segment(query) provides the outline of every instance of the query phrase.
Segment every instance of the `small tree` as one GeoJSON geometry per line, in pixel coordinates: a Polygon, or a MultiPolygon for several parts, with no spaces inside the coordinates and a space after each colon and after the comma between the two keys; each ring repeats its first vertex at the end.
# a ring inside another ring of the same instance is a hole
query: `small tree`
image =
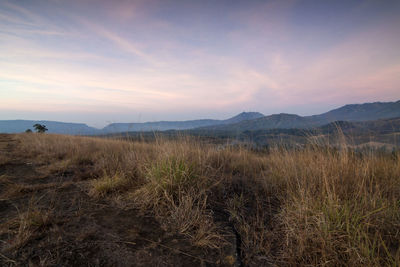
{"type": "Polygon", "coordinates": [[[38,124],[34,124],[33,126],[38,133],[43,133],[47,131],[48,131],[48,130],[45,125],[38,124]]]}
{"type": "Polygon", "coordinates": [[[32,133],[32,130],[30,129],[28,129],[24,132],[28,133],[32,133]]]}

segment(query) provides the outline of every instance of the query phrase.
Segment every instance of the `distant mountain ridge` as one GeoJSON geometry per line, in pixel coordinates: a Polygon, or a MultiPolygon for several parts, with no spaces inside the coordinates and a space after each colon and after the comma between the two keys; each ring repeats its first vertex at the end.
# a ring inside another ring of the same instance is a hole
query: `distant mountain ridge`
{"type": "Polygon", "coordinates": [[[231,118],[224,120],[203,119],[183,121],[166,121],[135,123],[113,123],[108,125],[102,129],[97,129],[81,123],[68,123],[53,121],[23,120],[0,120],[0,132],[7,133],[12,133],[23,132],[27,129],[32,129],[33,124],[37,123],[46,125],[50,133],[89,135],[114,133],[123,132],[129,132],[179,130],[198,129],[202,131],[229,131],[239,132],[251,130],[286,129],[308,129],[321,126],[336,121],[367,121],[400,117],[400,101],[394,102],[379,102],[359,104],[350,104],[318,115],[306,116],[301,116],[294,114],[283,113],[266,116],[257,112],[243,112],[231,118]]]}
{"type": "Polygon", "coordinates": [[[161,121],[155,122],[133,123],[114,123],[107,126],[103,128],[103,132],[108,133],[126,132],[133,131],[154,131],[177,130],[183,130],[201,127],[216,125],[224,125],[264,117],[264,115],[260,113],[256,112],[243,112],[233,117],[225,120],[200,119],[202,120],[175,121],[161,121]]]}
{"type": "Polygon", "coordinates": [[[252,130],[285,129],[299,128],[300,129],[307,129],[324,125],[336,121],[367,121],[400,117],[400,101],[395,102],[379,102],[347,105],[318,115],[306,116],[301,116],[294,114],[289,114],[283,113],[271,115],[251,120],[244,121],[227,125],[215,125],[201,128],[202,131],[210,130],[211,131],[225,131],[238,132],[252,130]]]}
{"type": "Polygon", "coordinates": [[[378,102],[359,104],[350,104],[327,112],[319,115],[308,116],[312,119],[316,121],[328,122],[335,121],[362,121],[373,120],[386,119],[391,118],[400,117],[400,100],[395,102],[378,102]]]}
{"type": "Polygon", "coordinates": [[[217,125],[206,127],[202,127],[201,130],[222,131],[235,131],[237,132],[251,130],[262,130],[278,128],[282,129],[291,128],[306,128],[310,127],[315,126],[312,120],[308,120],[310,119],[294,114],[279,113],[281,114],[275,114],[251,120],[248,120],[226,125],[217,125]]]}
{"type": "Polygon", "coordinates": [[[44,124],[48,129],[48,133],[68,134],[75,135],[92,135],[98,133],[99,130],[82,123],[70,123],[54,121],[42,120],[0,120],[0,133],[15,133],[24,132],[28,129],[34,130],[33,127],[34,124],[44,124]]]}
{"type": "Polygon", "coordinates": [[[177,130],[181,130],[190,129],[203,126],[207,126],[219,124],[228,124],[256,118],[263,117],[263,114],[256,112],[243,112],[233,117],[225,120],[218,120],[206,119],[182,121],[165,121],[136,123],[113,123],[108,125],[102,129],[97,129],[82,123],[69,123],[44,120],[0,120],[0,133],[16,133],[23,132],[28,129],[33,130],[33,125],[37,123],[46,125],[49,133],[80,135],[89,135],[104,134],[134,131],[162,131],[174,129],[177,130]]]}

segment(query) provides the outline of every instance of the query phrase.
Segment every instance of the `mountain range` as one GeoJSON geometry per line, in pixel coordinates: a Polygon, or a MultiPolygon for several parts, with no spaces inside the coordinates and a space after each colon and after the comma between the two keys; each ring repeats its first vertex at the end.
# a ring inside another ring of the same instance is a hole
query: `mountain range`
{"type": "Polygon", "coordinates": [[[201,131],[224,131],[235,132],[252,131],[274,129],[290,129],[294,128],[303,129],[310,129],[337,121],[367,121],[400,117],[400,101],[395,102],[379,102],[359,104],[350,104],[318,115],[306,116],[301,116],[294,114],[283,113],[266,116],[257,112],[243,112],[231,118],[224,120],[202,119],[198,120],[178,121],[166,121],[135,123],[113,123],[108,125],[102,129],[97,129],[81,123],[69,123],[53,121],[19,120],[0,120],[0,132],[5,133],[12,133],[23,132],[28,129],[32,129],[32,126],[37,123],[46,125],[50,133],[84,135],[107,134],[111,133],[128,132],[160,131],[173,130],[182,130],[195,129],[201,131]]]}
{"type": "Polygon", "coordinates": [[[200,128],[204,131],[222,131],[239,132],[251,130],[284,129],[298,128],[301,129],[309,129],[313,128],[337,121],[367,121],[400,117],[400,101],[395,102],[379,102],[359,104],[354,104],[346,105],[336,109],[318,115],[306,116],[301,116],[294,114],[288,114],[284,113],[271,115],[251,120],[247,120],[227,125],[217,125],[200,128]]]}
{"type": "Polygon", "coordinates": [[[0,120],[0,133],[15,133],[24,132],[28,129],[34,130],[33,127],[34,124],[41,124],[46,126],[49,133],[69,134],[74,135],[89,135],[98,134],[99,130],[82,123],[70,123],[54,121],[40,120],[0,120]]]}
{"type": "Polygon", "coordinates": [[[235,123],[238,123],[242,121],[251,120],[259,118],[264,117],[264,115],[260,113],[256,112],[243,112],[233,117],[225,120],[200,119],[200,120],[174,121],[160,121],[156,122],[134,123],[112,123],[101,130],[105,133],[116,133],[120,132],[143,131],[154,131],[177,130],[183,130],[216,125],[227,125],[235,123]]]}

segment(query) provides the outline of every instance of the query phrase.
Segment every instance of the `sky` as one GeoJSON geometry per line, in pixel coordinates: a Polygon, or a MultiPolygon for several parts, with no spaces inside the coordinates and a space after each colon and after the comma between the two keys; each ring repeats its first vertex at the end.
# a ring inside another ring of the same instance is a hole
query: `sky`
{"type": "Polygon", "coordinates": [[[322,0],[233,1],[145,0],[141,1],[109,0],[0,0],[0,119],[41,119],[85,123],[99,128],[113,122],[138,122],[164,120],[182,120],[206,118],[225,119],[243,111],[258,111],[266,115],[284,112],[305,115],[322,113],[345,104],[381,101],[396,101],[400,99],[400,1],[322,0]]]}

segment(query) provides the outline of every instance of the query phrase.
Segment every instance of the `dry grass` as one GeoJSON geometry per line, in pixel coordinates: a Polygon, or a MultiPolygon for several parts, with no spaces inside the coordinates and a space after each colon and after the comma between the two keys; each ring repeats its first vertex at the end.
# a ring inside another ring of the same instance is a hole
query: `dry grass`
{"type": "Polygon", "coordinates": [[[95,179],[91,181],[91,188],[89,192],[90,196],[103,197],[107,195],[107,194],[114,193],[121,193],[121,192],[129,190],[129,189],[132,184],[132,180],[128,178],[123,174],[119,173],[115,173],[113,176],[105,175],[99,179],[95,179]]]}
{"type": "Polygon", "coordinates": [[[243,148],[227,147],[222,150],[186,137],[176,140],[157,139],[154,143],[132,142],[120,140],[52,135],[20,134],[19,138],[23,147],[22,153],[33,155],[47,161],[52,171],[82,168],[90,168],[89,194],[98,197],[117,196],[155,215],[165,229],[188,236],[195,245],[214,248],[220,246],[224,239],[221,233],[217,211],[228,214],[229,220],[240,236],[242,257],[246,265],[264,261],[277,266],[400,266],[400,160],[398,156],[379,154],[372,151],[361,154],[354,153],[343,144],[340,149],[331,149],[315,145],[299,150],[274,149],[265,154],[252,152],[243,148]]]}
{"type": "Polygon", "coordinates": [[[0,229],[0,233],[4,234],[5,233],[14,237],[9,244],[4,248],[7,250],[14,250],[18,248],[22,247],[26,244],[44,227],[51,223],[52,215],[52,210],[48,209],[38,208],[37,203],[38,199],[32,198],[29,202],[29,204],[26,211],[22,212],[18,211],[18,217],[2,224],[0,229]]]}
{"type": "Polygon", "coordinates": [[[269,177],[274,176],[285,181],[285,200],[279,213],[280,231],[285,237],[281,256],[283,260],[291,265],[299,264],[322,265],[347,265],[358,266],[362,264],[371,266],[388,265],[398,265],[400,257],[399,243],[400,215],[399,211],[400,177],[400,161],[389,157],[373,155],[356,156],[350,151],[344,150],[339,152],[311,150],[279,153],[271,155],[269,164],[271,172],[269,177]]]}

